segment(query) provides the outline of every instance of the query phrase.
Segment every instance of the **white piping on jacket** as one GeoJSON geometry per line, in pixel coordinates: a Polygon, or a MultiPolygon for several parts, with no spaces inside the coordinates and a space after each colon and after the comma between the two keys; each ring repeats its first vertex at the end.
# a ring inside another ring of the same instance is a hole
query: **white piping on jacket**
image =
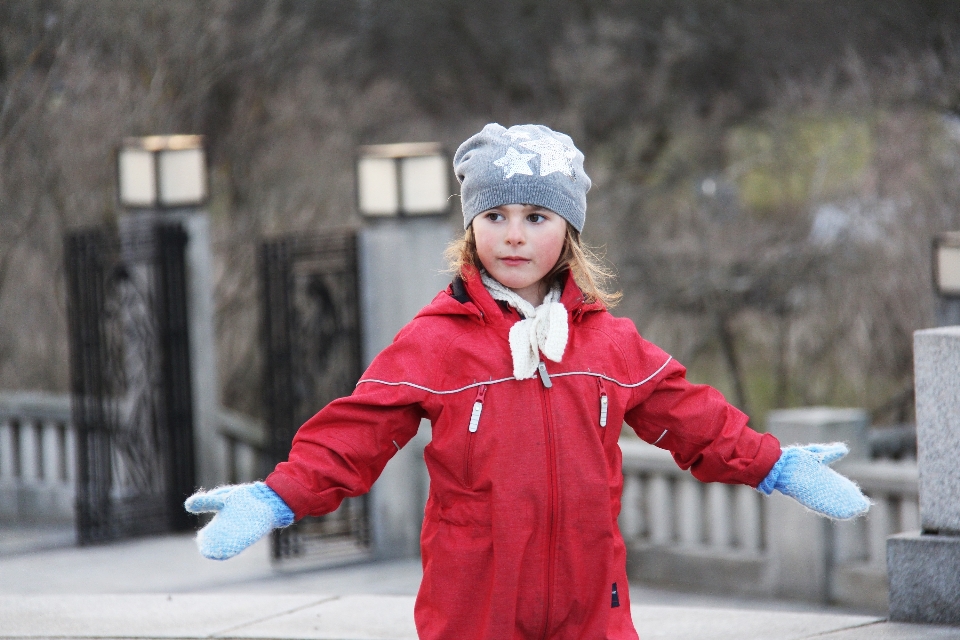
{"type": "Polygon", "coordinates": [[[377,383],[392,386],[408,386],[439,395],[444,395],[457,393],[484,385],[494,384],[514,380],[512,376],[510,377],[473,383],[457,389],[443,391],[431,389],[427,387],[406,381],[393,382],[376,379],[362,379],[357,382],[357,386],[363,383],[377,383]]]}
{"type": "MultiPolygon", "coordinates": [[[[454,394],[484,385],[496,384],[514,380],[513,376],[494,380],[477,382],[452,390],[436,390],[407,381],[390,382],[378,379],[362,379],[358,381],[357,386],[363,383],[377,383],[392,386],[407,386],[419,389],[433,394],[442,395],[454,394]]],[[[591,376],[603,379],[625,388],[636,388],[648,382],[658,375],[672,360],[672,356],[668,356],[667,360],[655,371],[646,378],[636,383],[625,383],[605,375],[592,372],[567,372],[551,374],[551,378],[579,375],[591,376]]]]}
{"type": "Polygon", "coordinates": [[[646,378],[636,383],[624,383],[602,374],[590,372],[564,372],[551,374],[551,378],[562,377],[576,375],[582,375],[591,376],[604,379],[625,388],[635,388],[640,386],[651,380],[663,370],[672,359],[672,356],[668,356],[668,358],[656,371],[646,378]]]}

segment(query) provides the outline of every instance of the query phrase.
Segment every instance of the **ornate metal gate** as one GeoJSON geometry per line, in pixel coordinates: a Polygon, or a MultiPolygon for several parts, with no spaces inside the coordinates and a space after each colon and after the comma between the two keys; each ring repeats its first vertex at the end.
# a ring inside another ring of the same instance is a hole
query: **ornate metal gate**
{"type": "Polygon", "coordinates": [[[65,237],[65,255],[71,359],[72,412],[77,434],[77,536],[81,544],[193,527],[194,522],[181,505],[194,489],[194,454],[184,251],[187,239],[185,231],[177,225],[146,224],[130,229],[121,242],[115,233],[103,228],[74,232],[65,237]]]}
{"type": "MultiPolygon", "coordinates": [[[[274,463],[285,460],[298,427],[330,401],[350,394],[362,372],[355,232],[330,232],[309,237],[299,236],[282,238],[263,243],[260,250],[262,291],[263,345],[265,357],[264,398],[270,434],[270,455],[274,463]]],[[[297,564],[335,562],[369,555],[370,546],[367,496],[346,499],[337,511],[319,518],[305,518],[291,527],[273,533],[273,559],[279,561],[296,560],[297,564]]]]}

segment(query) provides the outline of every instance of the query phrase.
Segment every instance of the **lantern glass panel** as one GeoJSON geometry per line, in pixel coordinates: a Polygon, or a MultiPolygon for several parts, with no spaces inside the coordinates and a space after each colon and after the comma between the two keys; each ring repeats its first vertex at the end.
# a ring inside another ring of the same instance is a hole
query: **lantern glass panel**
{"type": "Polygon", "coordinates": [[[167,150],[159,152],[159,173],[160,179],[159,190],[160,202],[165,206],[184,206],[201,204],[207,197],[207,185],[205,159],[203,150],[198,148],[193,149],[167,150]]]}
{"type": "Polygon", "coordinates": [[[434,155],[432,156],[417,156],[404,158],[401,163],[401,180],[403,209],[404,213],[414,215],[443,213],[447,208],[447,202],[449,196],[447,178],[448,167],[444,156],[434,155]]]}
{"type": "Polygon", "coordinates": [[[359,159],[357,168],[358,178],[358,195],[360,212],[365,215],[372,216],[393,216],[398,214],[399,206],[396,161],[392,158],[363,157],[359,159]]]}
{"type": "Polygon", "coordinates": [[[124,206],[137,207],[146,207],[153,206],[156,201],[156,174],[153,152],[141,149],[124,148],[119,151],[118,163],[120,201],[124,206]]]}
{"type": "Polygon", "coordinates": [[[951,296],[960,296],[960,246],[941,245],[937,247],[937,284],[940,295],[951,296]]]}

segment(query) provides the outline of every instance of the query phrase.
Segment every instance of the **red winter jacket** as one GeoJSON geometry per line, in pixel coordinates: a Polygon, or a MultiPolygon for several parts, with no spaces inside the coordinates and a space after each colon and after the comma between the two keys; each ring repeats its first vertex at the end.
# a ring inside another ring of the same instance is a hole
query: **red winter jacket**
{"type": "Polygon", "coordinates": [[[421,540],[424,573],[414,612],[421,639],[635,639],[625,568],[625,546],[617,526],[622,486],[621,455],[617,440],[624,420],[646,441],[671,451],[678,465],[702,480],[758,485],[781,454],[776,438],[749,430],[746,415],[729,405],[715,389],[687,382],[684,368],[659,348],[641,338],[630,321],[613,317],[599,304],[584,304],[580,290],[569,275],[561,300],[569,312],[569,337],[562,363],[546,362],[547,378],[514,380],[507,332],[520,316],[491,299],[475,272],[465,280],[465,291],[439,293],[370,365],[352,395],[330,403],[298,430],[288,461],[280,464],[266,480],[299,517],[329,513],[346,497],[366,493],[391,457],[413,437],[423,416],[432,421],[432,441],[423,451],[431,482],[421,540]]]}

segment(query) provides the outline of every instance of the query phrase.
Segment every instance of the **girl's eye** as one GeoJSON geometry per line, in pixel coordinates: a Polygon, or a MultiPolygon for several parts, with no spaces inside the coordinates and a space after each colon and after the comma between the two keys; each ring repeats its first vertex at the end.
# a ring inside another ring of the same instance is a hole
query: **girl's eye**
{"type": "Polygon", "coordinates": [[[537,223],[544,221],[547,217],[542,214],[538,213],[533,213],[528,216],[528,220],[532,222],[537,223]]]}
{"type": "Polygon", "coordinates": [[[492,221],[498,221],[503,217],[501,213],[494,211],[490,211],[483,215],[486,218],[492,221]]]}

